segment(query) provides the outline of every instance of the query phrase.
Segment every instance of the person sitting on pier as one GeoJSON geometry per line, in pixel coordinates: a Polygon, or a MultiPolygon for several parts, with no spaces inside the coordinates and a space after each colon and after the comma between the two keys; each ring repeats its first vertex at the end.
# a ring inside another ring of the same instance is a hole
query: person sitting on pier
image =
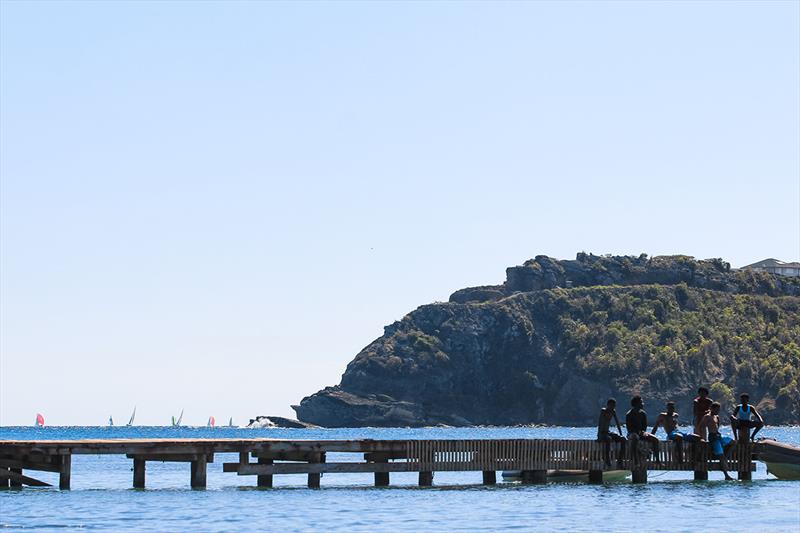
{"type": "Polygon", "coordinates": [[[760,429],[764,426],[763,419],[754,406],[749,404],[749,394],[743,393],[740,397],[741,403],[736,408],[731,419],[731,424],[734,431],[734,437],[747,442],[753,439],[760,429]],[[749,432],[750,428],[755,428],[755,431],[750,436],[749,432]]]}
{"type": "Polygon", "coordinates": [[[703,439],[705,436],[700,430],[700,425],[703,418],[709,411],[713,402],[713,401],[709,396],[709,390],[705,387],[700,387],[698,390],[698,395],[693,402],[693,417],[694,433],[700,435],[703,439]]]}
{"type": "Polygon", "coordinates": [[[678,462],[683,462],[683,442],[696,442],[702,440],[699,434],[691,433],[686,433],[678,430],[678,424],[679,416],[675,409],[675,402],[668,402],[666,405],[666,411],[659,414],[653,427],[652,434],[656,435],[659,427],[663,426],[667,435],[667,439],[675,443],[676,453],[678,462]]]}
{"type": "Polygon", "coordinates": [[[723,437],[719,431],[720,427],[719,419],[720,403],[714,402],[711,407],[711,410],[706,414],[701,422],[701,431],[708,430],[709,442],[712,452],[715,457],[719,457],[720,465],[726,480],[734,479],[728,474],[726,454],[733,441],[730,437],[723,437]]]}
{"type": "MultiPolygon", "coordinates": [[[[643,440],[651,443],[654,455],[658,458],[658,447],[659,441],[657,437],[651,433],[647,433],[648,422],[646,413],[643,409],[644,403],[640,395],[636,395],[631,400],[631,404],[632,408],[626,413],[626,426],[628,433],[628,438],[632,443],[632,451],[638,452],[638,446],[639,441],[643,440]]],[[[638,453],[633,455],[638,463],[638,453]]]]}
{"type": "Polygon", "coordinates": [[[602,408],[600,412],[598,423],[597,441],[605,444],[604,451],[605,463],[607,467],[611,467],[610,454],[611,442],[615,442],[620,443],[621,447],[617,462],[618,466],[621,467],[622,459],[625,454],[626,439],[622,435],[622,429],[615,410],[616,404],[616,400],[612,398],[607,400],[606,407],[602,408]],[[619,433],[610,432],[610,424],[613,418],[619,433]]]}

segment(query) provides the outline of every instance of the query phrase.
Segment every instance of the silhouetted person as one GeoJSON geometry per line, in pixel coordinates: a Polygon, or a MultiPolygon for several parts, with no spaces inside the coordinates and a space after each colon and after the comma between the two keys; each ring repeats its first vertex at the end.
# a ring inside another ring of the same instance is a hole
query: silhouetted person
{"type": "Polygon", "coordinates": [[[749,404],[749,394],[744,393],[740,395],[741,404],[737,405],[734,411],[731,421],[732,427],[734,431],[734,437],[742,440],[749,441],[753,439],[760,429],[764,426],[763,419],[754,407],[749,404]],[[755,431],[750,436],[749,430],[755,427],[755,431]]]}
{"type": "Polygon", "coordinates": [[[702,440],[699,434],[681,432],[678,429],[679,416],[675,409],[675,402],[668,402],[666,405],[666,411],[659,414],[653,427],[652,434],[656,436],[659,426],[663,426],[667,435],[667,439],[674,442],[678,461],[683,463],[683,442],[696,442],[702,440]]]}
{"type": "Polygon", "coordinates": [[[720,465],[727,481],[733,479],[728,473],[726,455],[729,448],[734,439],[722,436],[719,431],[720,426],[719,419],[720,404],[714,401],[710,411],[706,414],[701,422],[701,431],[708,430],[709,442],[713,455],[720,458],[720,465]]]}
{"type": "Polygon", "coordinates": [[[713,402],[713,401],[709,396],[709,390],[703,386],[698,389],[698,395],[693,402],[693,417],[694,433],[698,434],[703,438],[707,437],[700,431],[700,424],[703,418],[709,411],[713,402]]]}
{"type": "Polygon", "coordinates": [[[626,439],[622,435],[622,429],[615,410],[616,404],[616,400],[612,398],[607,401],[606,407],[602,408],[600,412],[598,423],[597,442],[604,442],[605,463],[607,467],[611,467],[610,452],[611,442],[617,442],[621,444],[620,453],[617,460],[618,467],[621,467],[622,462],[625,452],[626,439]],[[610,423],[613,418],[619,433],[610,432],[610,423]]]}
{"type": "MultiPolygon", "coordinates": [[[[647,420],[647,415],[643,408],[645,404],[640,396],[636,395],[631,400],[631,404],[632,408],[626,413],[626,426],[628,433],[628,439],[632,442],[634,452],[638,451],[638,441],[643,440],[651,443],[655,456],[658,457],[658,445],[659,441],[657,437],[647,432],[648,423],[647,420]]],[[[638,452],[635,456],[638,463],[638,452]]]]}

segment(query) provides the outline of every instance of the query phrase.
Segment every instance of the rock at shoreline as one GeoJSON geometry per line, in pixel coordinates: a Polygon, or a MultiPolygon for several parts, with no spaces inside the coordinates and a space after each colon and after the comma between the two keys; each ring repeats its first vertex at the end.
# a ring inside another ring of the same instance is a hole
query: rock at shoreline
{"type": "Polygon", "coordinates": [[[689,421],[692,399],[698,385],[712,386],[712,395],[729,407],[736,392],[747,390],[761,405],[768,423],[800,423],[800,278],[787,278],[760,272],[732,270],[722,259],[698,261],[686,256],[649,257],[616,257],[579,254],[575,261],[559,261],[542,255],[508,270],[505,284],[456,290],[449,302],[422,306],[385,329],[384,335],[369,344],[349,363],[340,383],[307,397],[294,407],[300,420],[324,426],[416,426],[443,425],[595,424],[599,408],[610,395],[619,398],[619,411],[624,414],[630,394],[643,394],[652,419],[668,400],[676,401],[684,423],[689,421]]]}
{"type": "Polygon", "coordinates": [[[317,425],[292,419],[275,416],[268,416],[260,415],[255,418],[250,420],[246,428],[268,428],[272,427],[285,428],[293,428],[297,429],[308,428],[317,428],[317,425]]]}

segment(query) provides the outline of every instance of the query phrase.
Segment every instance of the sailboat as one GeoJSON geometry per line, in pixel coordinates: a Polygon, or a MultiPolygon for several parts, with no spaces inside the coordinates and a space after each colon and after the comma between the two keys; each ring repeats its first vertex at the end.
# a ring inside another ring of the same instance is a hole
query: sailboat
{"type": "Polygon", "coordinates": [[[111,416],[109,416],[109,426],[112,427],[114,426],[113,417],[111,416]]]}
{"type": "Polygon", "coordinates": [[[234,427],[233,420],[233,418],[231,417],[229,418],[228,427],[234,427]]]}
{"type": "Polygon", "coordinates": [[[127,424],[127,426],[132,426],[133,423],[135,418],[136,412],[136,406],[135,406],[131,416],[127,424]]]}
{"type": "Polygon", "coordinates": [[[214,416],[210,416],[207,423],[207,427],[215,427],[216,422],[214,416]]]}
{"type": "Polygon", "coordinates": [[[44,418],[42,414],[38,413],[37,412],[36,419],[36,424],[35,422],[36,427],[43,427],[45,424],[44,418]]]}
{"type": "Polygon", "coordinates": [[[182,419],[184,412],[183,408],[177,420],[175,418],[173,414],[172,419],[172,426],[175,427],[180,426],[182,422],[182,419]]]}

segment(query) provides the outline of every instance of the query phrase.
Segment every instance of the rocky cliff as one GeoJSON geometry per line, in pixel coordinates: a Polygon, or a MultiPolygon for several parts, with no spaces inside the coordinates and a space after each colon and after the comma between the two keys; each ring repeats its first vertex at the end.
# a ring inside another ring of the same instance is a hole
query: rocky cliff
{"type": "Polygon", "coordinates": [[[453,293],[449,302],[422,306],[386,328],[384,334],[363,349],[347,367],[340,384],[304,398],[295,409],[300,420],[325,426],[509,425],[539,423],[564,424],[592,424],[607,396],[617,396],[624,407],[630,394],[643,394],[652,412],[671,399],[688,416],[693,393],[699,385],[711,386],[713,397],[730,405],[736,391],[748,390],[771,423],[800,423],[800,279],[732,269],[720,259],[698,261],[690,257],[598,256],[581,253],[572,261],[559,261],[543,255],[507,270],[504,284],[463,289],[453,293]]]}

